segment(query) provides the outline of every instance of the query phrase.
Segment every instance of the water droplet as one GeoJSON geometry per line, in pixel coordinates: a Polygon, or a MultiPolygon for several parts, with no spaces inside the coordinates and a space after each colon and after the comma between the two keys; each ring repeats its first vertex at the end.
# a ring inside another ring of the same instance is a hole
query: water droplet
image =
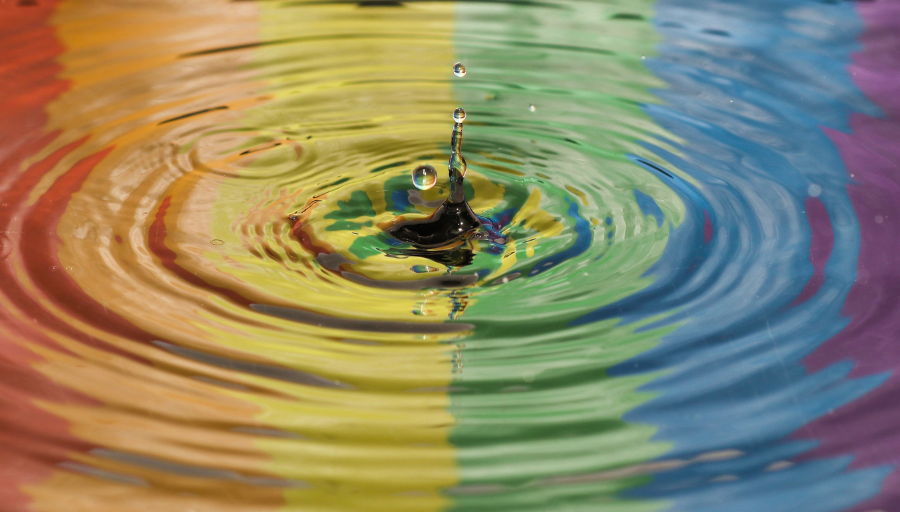
{"type": "Polygon", "coordinates": [[[814,197],[818,197],[822,192],[822,187],[816,184],[810,184],[807,191],[809,196],[814,197]]]}
{"type": "Polygon", "coordinates": [[[209,242],[213,245],[223,245],[225,242],[223,240],[219,239],[214,239],[209,242]]]}
{"type": "Polygon", "coordinates": [[[465,67],[462,63],[458,62],[454,65],[453,71],[454,73],[457,77],[464,77],[466,74],[466,69],[465,67]]]}
{"type": "Polygon", "coordinates": [[[532,104],[532,105],[529,106],[529,111],[534,112],[536,111],[536,106],[532,104]]]}
{"type": "Polygon", "coordinates": [[[427,165],[421,165],[414,169],[412,175],[412,180],[415,187],[421,190],[427,190],[433,187],[437,181],[437,173],[433,166],[427,165]]]}
{"type": "Polygon", "coordinates": [[[466,113],[464,109],[462,108],[458,108],[454,110],[453,116],[454,120],[458,123],[463,123],[466,117],[466,113]]]}
{"type": "Polygon", "coordinates": [[[884,219],[884,217],[880,215],[877,215],[875,218],[875,222],[879,224],[883,223],[884,219]]]}

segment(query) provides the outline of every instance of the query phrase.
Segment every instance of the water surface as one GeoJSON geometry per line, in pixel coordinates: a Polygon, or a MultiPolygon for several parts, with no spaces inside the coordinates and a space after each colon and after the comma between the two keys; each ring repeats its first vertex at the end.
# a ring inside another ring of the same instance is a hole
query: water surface
{"type": "Polygon", "coordinates": [[[900,151],[900,104],[894,90],[900,67],[900,3],[889,0],[863,2],[679,0],[478,2],[54,1],[0,3],[0,107],[0,212],[0,461],[0,511],[24,511],[716,511],[892,511],[900,502],[895,334],[900,323],[896,260],[900,151]],[[439,257],[389,238],[383,230],[398,222],[427,216],[446,196],[451,112],[466,108],[466,193],[484,234],[439,257]],[[440,170],[436,187],[419,191],[409,177],[420,164],[440,170]]]}

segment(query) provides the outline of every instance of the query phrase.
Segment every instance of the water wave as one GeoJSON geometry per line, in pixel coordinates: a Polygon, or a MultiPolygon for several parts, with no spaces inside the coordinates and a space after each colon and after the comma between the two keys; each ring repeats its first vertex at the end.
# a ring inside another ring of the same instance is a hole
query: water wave
{"type": "MultiPolygon", "coordinates": [[[[805,1],[704,2],[213,2],[118,4],[99,1],[2,7],[22,28],[0,32],[8,69],[22,78],[0,100],[15,122],[2,121],[0,271],[2,285],[0,454],[12,462],[0,489],[11,510],[693,510],[843,510],[872,499],[891,504],[879,491],[895,460],[853,457],[872,444],[891,445],[888,433],[852,441],[824,419],[885,387],[892,362],[854,372],[858,346],[849,335],[896,315],[848,316],[862,286],[893,275],[870,260],[873,227],[891,223],[890,201],[861,213],[883,178],[854,176],[850,115],[876,119],[885,114],[845,70],[864,27],[856,6],[805,1]],[[405,245],[384,233],[393,224],[426,216],[449,195],[445,171],[427,192],[413,186],[409,173],[420,164],[446,170],[453,108],[466,107],[467,198],[485,226],[481,233],[439,253],[405,245]],[[457,60],[468,68],[464,79],[451,73],[457,60]]],[[[876,404],[861,417],[879,417],[876,404]]]]}

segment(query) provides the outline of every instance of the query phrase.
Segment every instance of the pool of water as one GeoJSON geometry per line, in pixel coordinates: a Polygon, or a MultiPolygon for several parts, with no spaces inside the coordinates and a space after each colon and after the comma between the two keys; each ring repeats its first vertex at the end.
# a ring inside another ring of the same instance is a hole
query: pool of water
{"type": "Polygon", "coordinates": [[[888,511],[900,508],[900,272],[900,1],[666,0],[329,1],[21,0],[0,3],[0,504],[1,512],[448,511],[888,511]],[[466,196],[485,227],[480,235],[439,254],[403,244],[384,233],[398,222],[426,216],[447,197],[452,111],[465,107],[466,196]],[[439,169],[436,187],[421,192],[410,179],[420,164],[439,169]],[[455,62],[466,65],[465,77],[453,76],[455,62]]]}

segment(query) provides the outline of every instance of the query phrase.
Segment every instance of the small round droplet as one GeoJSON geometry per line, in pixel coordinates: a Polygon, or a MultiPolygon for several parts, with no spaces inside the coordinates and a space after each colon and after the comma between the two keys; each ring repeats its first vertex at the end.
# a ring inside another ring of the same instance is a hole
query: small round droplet
{"type": "Polygon", "coordinates": [[[219,239],[213,239],[209,242],[213,245],[223,245],[225,242],[223,240],[219,239]]]}
{"type": "Polygon", "coordinates": [[[822,187],[816,184],[810,184],[807,191],[808,195],[812,197],[819,197],[822,192],[822,187]]]}
{"type": "Polygon", "coordinates": [[[463,123],[466,117],[466,113],[464,109],[462,108],[458,108],[454,110],[453,116],[454,120],[458,123],[463,123]]]}
{"type": "Polygon", "coordinates": [[[465,67],[462,63],[458,62],[454,65],[453,71],[456,77],[464,77],[466,74],[466,69],[465,67]]]}
{"type": "Polygon", "coordinates": [[[434,167],[427,165],[421,165],[414,169],[412,175],[412,180],[415,187],[421,190],[427,190],[433,187],[437,181],[437,173],[434,167]]]}
{"type": "Polygon", "coordinates": [[[536,110],[536,106],[532,104],[532,105],[529,106],[529,111],[531,112],[535,112],[536,110]]]}

